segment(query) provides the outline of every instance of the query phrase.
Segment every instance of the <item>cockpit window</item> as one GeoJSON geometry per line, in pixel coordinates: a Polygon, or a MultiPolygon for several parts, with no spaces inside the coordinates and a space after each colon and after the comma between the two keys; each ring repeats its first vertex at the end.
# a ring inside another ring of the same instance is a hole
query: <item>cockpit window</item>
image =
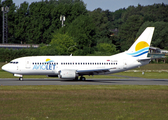
{"type": "Polygon", "coordinates": [[[14,61],[9,62],[12,64],[18,64],[20,62],[14,61]]]}

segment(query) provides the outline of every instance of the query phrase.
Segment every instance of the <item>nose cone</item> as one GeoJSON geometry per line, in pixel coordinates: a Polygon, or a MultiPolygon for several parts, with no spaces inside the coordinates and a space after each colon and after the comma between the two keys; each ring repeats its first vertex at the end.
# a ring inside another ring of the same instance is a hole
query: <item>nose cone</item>
{"type": "Polygon", "coordinates": [[[7,71],[9,70],[9,65],[7,64],[3,66],[2,65],[2,70],[7,71]]]}

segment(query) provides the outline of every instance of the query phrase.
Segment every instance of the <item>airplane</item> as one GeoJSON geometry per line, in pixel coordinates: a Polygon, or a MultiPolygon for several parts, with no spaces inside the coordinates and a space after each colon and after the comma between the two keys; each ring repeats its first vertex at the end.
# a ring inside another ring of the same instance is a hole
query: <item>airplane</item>
{"type": "Polygon", "coordinates": [[[14,76],[19,77],[20,82],[21,81],[23,80],[23,75],[46,75],[49,77],[57,77],[61,79],[73,79],[78,80],[78,77],[80,77],[79,81],[80,80],[86,80],[86,78],[82,76],[87,75],[99,75],[110,74],[124,71],[148,64],[150,62],[151,58],[147,56],[152,38],[154,31],[155,27],[147,27],[144,31],[133,44],[127,51],[110,56],[71,56],[73,55],[67,56],[33,56],[23,57],[15,59],[3,66],[2,65],[2,70],[6,71],[13,74],[14,76]]]}

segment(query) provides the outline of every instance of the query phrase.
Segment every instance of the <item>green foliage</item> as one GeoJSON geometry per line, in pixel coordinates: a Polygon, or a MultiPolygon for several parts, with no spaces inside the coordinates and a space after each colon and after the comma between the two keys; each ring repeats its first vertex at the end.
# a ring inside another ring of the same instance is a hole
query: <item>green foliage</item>
{"type": "Polygon", "coordinates": [[[116,53],[117,52],[116,49],[115,45],[106,43],[101,43],[97,45],[97,50],[96,54],[101,55],[112,55],[116,53]]]}
{"type": "Polygon", "coordinates": [[[48,49],[56,51],[54,52],[56,53],[52,52],[52,53],[56,55],[62,55],[69,54],[73,53],[76,49],[76,44],[73,39],[73,38],[68,35],[67,33],[65,34],[55,33],[53,36],[53,38],[50,43],[48,47],[45,47],[45,49],[50,50],[48,49]]]}
{"type": "Polygon", "coordinates": [[[60,16],[61,15],[65,15],[66,19],[65,23],[66,25],[71,24],[72,21],[76,18],[82,14],[85,15],[87,14],[86,5],[80,0],[62,0],[56,1],[58,0],[47,1],[33,2],[30,5],[26,2],[21,3],[19,8],[14,5],[16,4],[13,4],[12,0],[5,0],[7,1],[3,2],[4,5],[8,5],[10,8],[10,10],[8,14],[9,18],[8,20],[9,28],[9,34],[8,39],[9,37],[9,43],[32,43],[36,44],[45,43],[50,43],[52,38],[52,34],[53,32],[61,27],[60,16]]]}
{"type": "Polygon", "coordinates": [[[30,56],[35,56],[40,55],[39,49],[30,48],[28,49],[22,49],[16,50],[10,49],[0,48],[0,62],[3,62],[7,61],[8,62],[12,60],[13,59],[21,57],[30,56]]]}
{"type": "MultiPolygon", "coordinates": [[[[137,7],[133,6],[129,6],[126,10],[125,8],[117,10],[113,12],[106,10],[105,11],[100,8],[90,11],[86,10],[86,4],[81,0],[42,0],[38,2],[32,2],[30,5],[26,2],[21,3],[20,6],[15,6],[12,0],[4,0],[0,5],[9,6],[10,9],[8,13],[8,43],[18,43],[41,44],[39,49],[27,49],[32,52],[28,52],[27,50],[9,50],[0,50],[2,54],[6,53],[7,55],[0,58],[2,62],[6,60],[8,61],[13,58],[19,57],[27,55],[62,55],[74,53],[72,54],[77,55],[110,55],[120,51],[124,51],[128,49],[131,45],[142,32],[145,28],[149,26],[154,26],[156,29],[153,38],[152,45],[155,47],[159,47],[163,49],[168,49],[168,15],[167,17],[168,6],[163,3],[145,6],[141,6],[139,3],[137,7]],[[65,15],[66,20],[64,23],[65,25],[62,29],[60,18],[61,15],[65,15]],[[47,47],[46,44],[50,44],[47,47]]],[[[2,28],[2,16],[2,12],[0,12],[0,27],[2,28]]],[[[0,42],[2,42],[2,30],[0,28],[0,42]]]]}
{"type": "MultiPolygon", "coordinates": [[[[16,43],[27,43],[29,38],[29,36],[27,32],[28,31],[27,26],[29,26],[29,23],[28,18],[29,20],[28,14],[28,10],[27,12],[28,8],[28,4],[29,3],[25,2],[19,5],[21,6],[17,9],[17,13],[14,17],[15,21],[14,22],[14,32],[13,30],[15,38],[17,39],[16,43]]],[[[8,42],[13,42],[10,38],[11,41],[8,42]]]]}
{"type": "Polygon", "coordinates": [[[168,57],[167,55],[165,62],[166,63],[168,63],[168,57]]]}
{"type": "Polygon", "coordinates": [[[155,27],[155,31],[153,36],[152,45],[153,46],[158,47],[162,49],[168,49],[167,47],[168,45],[168,27],[167,29],[168,23],[166,22],[160,21],[162,22],[145,22],[140,28],[138,33],[137,34],[138,37],[146,27],[151,27],[149,26],[155,27]]]}
{"type": "Polygon", "coordinates": [[[108,37],[109,37],[108,34],[110,32],[109,29],[110,21],[108,19],[108,11],[104,11],[100,8],[96,9],[92,12],[89,13],[90,17],[92,17],[93,21],[94,25],[95,23],[96,29],[96,35],[97,43],[102,43],[106,42],[110,43],[110,41],[108,37]]]}
{"type": "Polygon", "coordinates": [[[120,43],[121,47],[121,51],[125,51],[126,50],[132,45],[135,40],[136,36],[136,34],[141,26],[143,22],[143,17],[139,15],[133,15],[129,17],[126,22],[122,25],[121,30],[119,34],[121,41],[120,43]]]}
{"type": "Polygon", "coordinates": [[[82,52],[76,52],[76,54],[81,55],[83,55],[80,53],[86,54],[91,53],[90,49],[95,45],[95,39],[94,39],[96,34],[95,31],[95,25],[94,25],[92,20],[91,17],[82,15],[80,16],[73,21],[71,25],[67,28],[67,33],[71,36],[73,37],[78,49],[82,49],[78,51],[84,51],[82,52]],[[88,49],[86,49],[87,47],[88,49]],[[87,52],[85,51],[87,50],[87,52]]]}

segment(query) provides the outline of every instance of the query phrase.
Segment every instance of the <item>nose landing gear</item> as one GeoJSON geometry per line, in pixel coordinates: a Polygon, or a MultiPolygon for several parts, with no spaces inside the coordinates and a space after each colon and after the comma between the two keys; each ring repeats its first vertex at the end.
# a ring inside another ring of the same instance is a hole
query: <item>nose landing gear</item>
{"type": "Polygon", "coordinates": [[[19,81],[23,81],[23,75],[19,74],[12,74],[16,77],[19,77],[19,81]]]}

